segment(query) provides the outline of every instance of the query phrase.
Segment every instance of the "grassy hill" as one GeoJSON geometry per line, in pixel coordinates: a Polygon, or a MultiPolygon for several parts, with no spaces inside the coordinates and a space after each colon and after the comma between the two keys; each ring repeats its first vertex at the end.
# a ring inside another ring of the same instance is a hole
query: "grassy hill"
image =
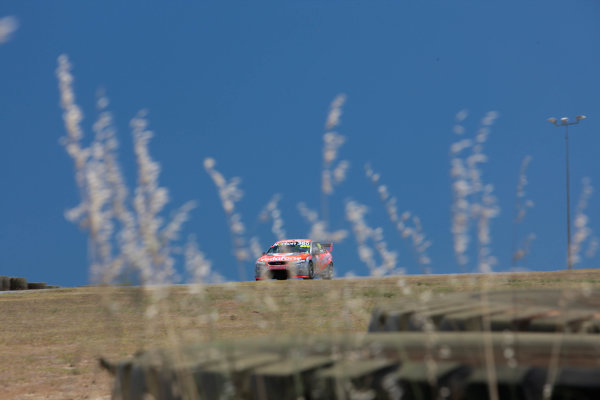
{"type": "Polygon", "coordinates": [[[373,305],[422,297],[439,296],[458,291],[492,290],[510,288],[571,288],[584,291],[600,287],[600,269],[550,272],[479,275],[440,275],[305,281],[244,282],[205,286],[179,286],[145,289],[133,287],[88,287],[1,293],[0,298],[1,322],[0,327],[0,383],[2,398],[39,398],[50,399],[81,398],[99,399],[110,398],[110,377],[97,366],[99,355],[114,360],[130,356],[138,350],[177,341],[207,341],[216,339],[261,336],[320,334],[330,335],[366,331],[373,305]]]}

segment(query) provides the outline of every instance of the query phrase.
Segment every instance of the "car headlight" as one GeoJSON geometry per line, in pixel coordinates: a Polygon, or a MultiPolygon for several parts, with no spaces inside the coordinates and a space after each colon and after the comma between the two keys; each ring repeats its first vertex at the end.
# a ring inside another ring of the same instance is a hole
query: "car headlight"
{"type": "Polygon", "coordinates": [[[265,262],[257,261],[256,264],[256,268],[261,268],[266,266],[268,264],[265,262]]]}

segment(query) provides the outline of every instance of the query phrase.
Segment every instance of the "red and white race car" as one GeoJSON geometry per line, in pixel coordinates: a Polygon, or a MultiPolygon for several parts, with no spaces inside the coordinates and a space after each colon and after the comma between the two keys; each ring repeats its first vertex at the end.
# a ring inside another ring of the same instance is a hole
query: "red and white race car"
{"type": "Polygon", "coordinates": [[[280,280],[291,278],[313,279],[320,276],[324,279],[331,279],[334,273],[334,269],[331,251],[333,244],[317,242],[307,239],[289,239],[279,241],[274,244],[257,260],[255,270],[255,279],[258,280],[274,278],[280,280]]]}

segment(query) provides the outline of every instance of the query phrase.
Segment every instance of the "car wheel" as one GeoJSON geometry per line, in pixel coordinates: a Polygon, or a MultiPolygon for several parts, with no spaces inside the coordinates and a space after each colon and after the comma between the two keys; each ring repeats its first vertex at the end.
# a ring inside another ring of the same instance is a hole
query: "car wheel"
{"type": "Polygon", "coordinates": [[[327,280],[331,280],[333,277],[334,273],[334,269],[333,262],[331,262],[327,267],[327,269],[326,273],[323,277],[323,279],[327,280]]]}
{"type": "Polygon", "coordinates": [[[303,279],[306,279],[304,280],[310,279],[314,279],[314,266],[312,261],[309,261],[308,268],[308,277],[303,279]]]}

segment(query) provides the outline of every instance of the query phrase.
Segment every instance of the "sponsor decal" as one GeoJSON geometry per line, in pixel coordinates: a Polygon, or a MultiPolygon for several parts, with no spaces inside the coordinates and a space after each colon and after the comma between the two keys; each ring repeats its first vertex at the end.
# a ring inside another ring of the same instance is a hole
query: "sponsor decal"
{"type": "Polygon", "coordinates": [[[295,246],[306,247],[310,247],[310,241],[280,241],[282,242],[277,242],[272,246],[280,245],[295,246]]]}
{"type": "Polygon", "coordinates": [[[302,257],[285,257],[287,256],[281,257],[277,257],[271,257],[267,259],[269,262],[274,261],[299,261],[303,259],[302,257]]]}

